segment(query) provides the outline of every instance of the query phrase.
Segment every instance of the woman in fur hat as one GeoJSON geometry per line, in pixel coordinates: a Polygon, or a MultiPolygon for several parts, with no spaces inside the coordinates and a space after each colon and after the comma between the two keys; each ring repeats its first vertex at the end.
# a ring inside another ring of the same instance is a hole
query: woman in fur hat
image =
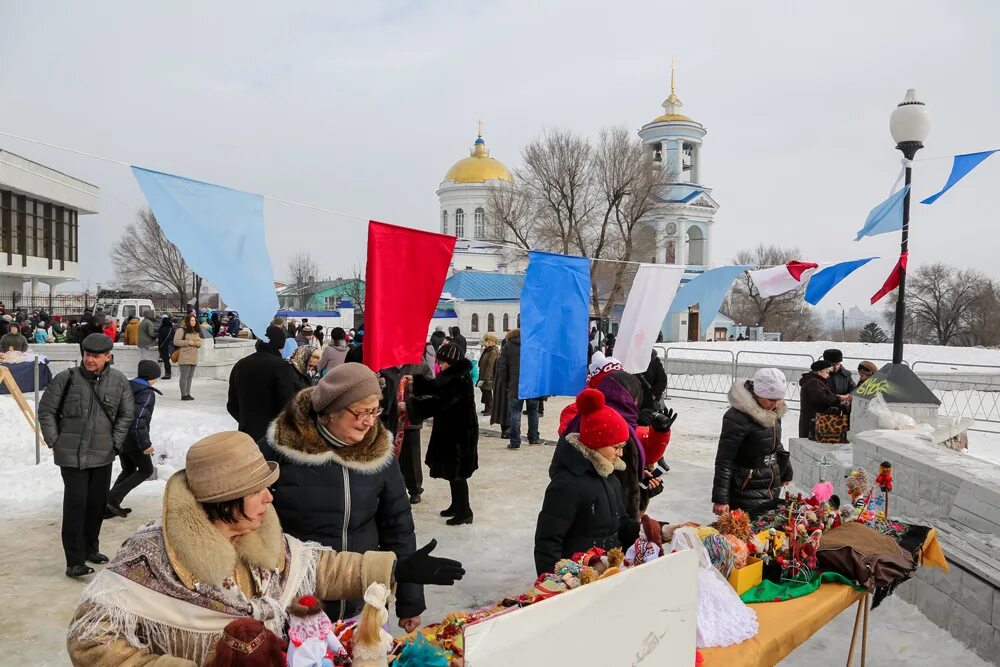
{"type": "Polygon", "coordinates": [[[495,368],[499,352],[497,337],[491,333],[485,333],[482,338],[482,350],[478,362],[479,380],[478,384],[482,392],[482,401],[484,408],[481,414],[485,416],[491,416],[493,408],[493,396],[495,368]]]}
{"type": "Polygon", "coordinates": [[[474,391],[471,375],[472,363],[463,354],[460,347],[453,343],[445,343],[437,350],[437,361],[442,371],[433,379],[418,375],[413,377],[411,400],[407,407],[412,420],[434,419],[425,461],[428,466],[431,477],[448,480],[451,486],[452,504],[441,512],[441,516],[450,517],[446,523],[453,526],[473,523],[473,514],[470,503],[468,480],[478,468],[478,418],[476,414],[474,391]]]}
{"type": "Polygon", "coordinates": [[[278,464],[265,461],[250,436],[239,432],[223,432],[206,437],[193,445],[187,453],[186,469],[171,476],[164,491],[162,520],[140,527],[83,593],[68,632],[68,653],[74,666],[113,667],[126,664],[205,665],[227,625],[240,616],[258,619],[279,638],[284,638],[288,606],[301,596],[314,593],[330,599],[360,597],[371,583],[392,584],[394,568],[396,581],[422,583],[439,580],[442,572],[461,578],[449,561],[429,556],[425,550],[399,563],[391,552],[348,553],[302,542],[282,531],[268,487],[279,478],[278,464]]]}

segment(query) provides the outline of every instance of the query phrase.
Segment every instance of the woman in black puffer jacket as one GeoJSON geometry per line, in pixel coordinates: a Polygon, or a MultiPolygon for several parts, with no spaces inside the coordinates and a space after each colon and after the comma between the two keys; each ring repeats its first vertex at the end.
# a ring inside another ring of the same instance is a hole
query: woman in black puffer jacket
{"type": "MultiPolygon", "coordinates": [[[[394,455],[391,435],[378,419],[380,390],[376,376],[363,365],[344,363],[329,372],[317,386],[301,390],[279,414],[257,446],[267,460],[279,462],[282,474],[272,487],[273,503],[285,531],[301,540],[316,541],[335,550],[361,553],[378,550],[394,552],[400,560],[413,554],[416,549],[414,521],[402,475],[394,455]],[[351,391],[356,395],[340,398],[351,391]]],[[[409,633],[420,625],[420,615],[425,609],[423,585],[401,582],[396,589],[396,610],[402,628],[409,633]]],[[[327,601],[327,612],[334,620],[358,615],[364,602],[360,599],[327,601]]]]}
{"type": "Polygon", "coordinates": [[[788,383],[782,372],[772,368],[758,370],[753,380],[736,380],[729,393],[730,408],[724,415],[716,459],[712,495],[713,513],[721,514],[732,509],[741,509],[752,515],[762,513],[773,506],[782,486],[792,480],[792,470],[788,453],[781,444],[781,418],[785,412],[783,400],[788,383]]]}

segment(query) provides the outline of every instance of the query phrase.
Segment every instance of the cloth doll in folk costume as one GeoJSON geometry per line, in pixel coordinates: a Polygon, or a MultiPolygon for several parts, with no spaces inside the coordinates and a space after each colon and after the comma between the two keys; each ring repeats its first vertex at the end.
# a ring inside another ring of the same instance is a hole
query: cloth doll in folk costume
{"type": "Polygon", "coordinates": [[[381,583],[371,583],[364,595],[365,606],[362,611],[358,626],[353,638],[352,667],[388,667],[388,655],[393,643],[393,637],[382,628],[388,621],[389,615],[386,607],[389,594],[388,589],[381,583]]]}
{"type": "Polygon", "coordinates": [[[282,647],[283,642],[273,633],[265,627],[261,621],[247,617],[232,621],[225,628],[222,636],[218,641],[211,661],[207,662],[205,667],[282,667],[285,663],[282,647]]]}
{"type": "Polygon", "coordinates": [[[289,607],[289,617],[287,667],[330,667],[350,664],[348,653],[333,631],[333,624],[324,611],[322,602],[313,596],[304,596],[289,607]]]}

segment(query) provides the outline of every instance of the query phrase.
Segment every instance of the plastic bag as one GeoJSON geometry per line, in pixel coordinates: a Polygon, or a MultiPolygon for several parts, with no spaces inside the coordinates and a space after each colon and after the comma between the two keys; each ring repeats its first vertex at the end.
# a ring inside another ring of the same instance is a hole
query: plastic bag
{"type": "Polygon", "coordinates": [[[879,395],[868,403],[868,411],[876,417],[879,428],[894,430],[913,430],[917,428],[917,424],[911,416],[902,413],[894,412],[890,410],[882,395],[879,395]]]}

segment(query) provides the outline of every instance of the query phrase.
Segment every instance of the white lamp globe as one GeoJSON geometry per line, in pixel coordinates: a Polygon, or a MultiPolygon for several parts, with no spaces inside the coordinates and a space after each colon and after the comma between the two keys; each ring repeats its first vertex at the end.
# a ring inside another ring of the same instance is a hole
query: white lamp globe
{"type": "Polygon", "coordinates": [[[907,89],[904,99],[891,114],[890,121],[890,130],[893,140],[898,144],[913,142],[922,144],[930,132],[930,124],[929,113],[926,105],[917,99],[915,89],[907,89]]]}

